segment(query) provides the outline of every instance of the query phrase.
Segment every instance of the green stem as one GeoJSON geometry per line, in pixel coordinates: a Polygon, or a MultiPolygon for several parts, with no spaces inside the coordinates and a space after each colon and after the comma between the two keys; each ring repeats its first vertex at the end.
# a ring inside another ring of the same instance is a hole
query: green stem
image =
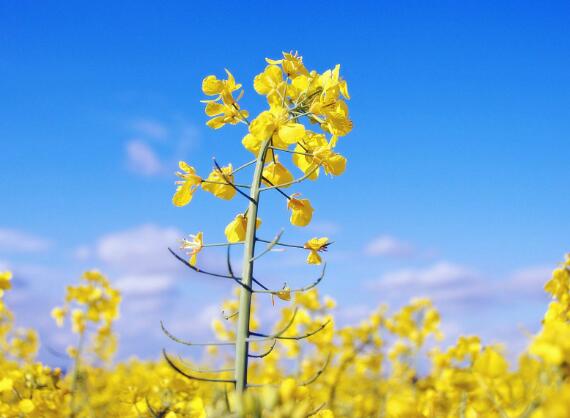
{"type": "Polygon", "coordinates": [[[242,281],[247,287],[241,287],[240,292],[238,324],[237,324],[235,368],[235,380],[236,390],[238,394],[242,394],[247,386],[247,372],[249,345],[248,340],[250,332],[249,328],[251,304],[252,295],[250,290],[252,285],[255,252],[256,232],[256,225],[260,193],[260,187],[265,158],[270,143],[270,139],[266,139],[262,145],[256,160],[255,170],[250,189],[250,198],[251,198],[247,212],[247,225],[246,234],[244,242],[244,253],[242,273],[242,281]]]}
{"type": "Polygon", "coordinates": [[[77,401],[77,393],[79,390],[80,368],[81,366],[81,356],[83,348],[85,336],[85,331],[80,334],[78,345],[77,348],[77,352],[74,361],[74,366],[72,380],[70,410],[70,418],[76,417],[78,412],[77,401]]]}

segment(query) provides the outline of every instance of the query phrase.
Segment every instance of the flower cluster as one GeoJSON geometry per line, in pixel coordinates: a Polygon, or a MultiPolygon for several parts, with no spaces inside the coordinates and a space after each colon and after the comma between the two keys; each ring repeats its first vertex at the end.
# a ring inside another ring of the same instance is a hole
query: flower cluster
{"type": "MultiPolygon", "coordinates": [[[[206,114],[212,118],[206,122],[209,127],[217,129],[227,124],[235,125],[241,123],[247,127],[247,132],[242,140],[243,147],[256,157],[263,153],[260,184],[267,190],[278,190],[286,199],[286,206],[290,213],[290,224],[301,227],[307,226],[312,220],[314,209],[309,199],[301,198],[299,193],[287,194],[282,190],[308,179],[315,180],[322,171],[327,175],[340,176],[346,169],[346,158],[335,150],[339,138],[348,134],[352,128],[352,122],[349,118],[346,100],[350,98],[346,81],[340,75],[340,65],[321,73],[305,68],[302,57],[295,53],[283,53],[283,59],[266,59],[268,66],[254,78],[253,87],[256,93],[266,97],[268,108],[250,121],[248,111],[242,109],[238,103],[244,92],[242,85],[236,82],[234,76],[227,70],[225,80],[211,74],[202,81],[202,92],[213,99],[204,100],[206,114]],[[297,179],[284,163],[284,158],[278,154],[288,154],[292,163],[302,173],[297,179]]],[[[223,200],[232,200],[238,193],[242,194],[252,187],[236,183],[235,177],[239,171],[257,162],[253,160],[236,168],[231,164],[221,167],[216,163],[211,173],[205,178],[199,176],[194,168],[181,160],[176,190],[172,201],[177,207],[189,204],[195,192],[200,188],[223,200]]],[[[247,210],[237,214],[224,230],[228,243],[245,242],[247,226],[247,210]]],[[[309,251],[308,264],[320,264],[321,258],[317,253],[327,248],[325,244],[315,247],[317,242],[315,237],[304,246],[309,251]]],[[[202,242],[198,245],[192,238],[183,242],[181,249],[189,250],[190,264],[195,265],[197,255],[204,246],[202,242]]],[[[203,237],[202,232],[192,236],[203,237]]]]}
{"type": "MultiPolygon", "coordinates": [[[[397,418],[494,417],[567,418],[570,402],[569,341],[570,255],[554,273],[544,288],[554,297],[544,318],[542,329],[533,337],[528,349],[520,357],[516,368],[510,368],[502,347],[487,345],[477,336],[461,336],[453,345],[443,348],[438,342],[441,336],[439,313],[429,301],[418,298],[391,315],[383,305],[355,326],[333,327],[335,302],[329,298],[321,298],[315,289],[295,294],[280,312],[280,319],[274,326],[275,333],[287,328],[276,343],[269,341],[253,343],[253,351],[263,356],[263,362],[252,362],[249,367],[252,382],[266,386],[250,389],[241,400],[230,384],[223,386],[205,381],[190,380],[174,370],[164,361],[153,362],[133,360],[106,367],[82,362],[80,380],[73,371],[66,373],[38,362],[30,355],[16,356],[9,343],[13,316],[4,303],[5,295],[0,300],[0,318],[3,324],[0,385],[0,417],[118,416],[130,418],[163,416],[168,418],[187,417],[195,418],[236,416],[238,404],[242,405],[244,416],[275,417],[357,417],[383,416],[397,418]],[[332,325],[308,338],[309,346],[301,346],[295,336],[313,331],[327,320],[332,325]],[[274,349],[275,343],[284,349],[274,349]]],[[[103,321],[116,317],[118,298],[115,294],[113,309],[104,299],[96,289],[112,289],[107,279],[94,271],[84,274],[86,284],[69,288],[66,306],[77,302],[103,321]]],[[[237,299],[223,302],[224,319],[212,322],[215,332],[225,341],[235,338],[237,299]]],[[[231,360],[218,351],[209,349],[204,364],[198,365],[182,358],[175,362],[186,374],[215,363],[221,368],[217,374],[230,375],[231,360]]],[[[0,278],[4,290],[10,290],[11,274],[2,271],[0,278]]],[[[253,314],[252,330],[262,329],[264,324],[253,314]]],[[[215,375],[210,372],[202,374],[206,379],[215,375]]],[[[77,332],[82,332],[78,322],[74,327],[77,332]]]]}

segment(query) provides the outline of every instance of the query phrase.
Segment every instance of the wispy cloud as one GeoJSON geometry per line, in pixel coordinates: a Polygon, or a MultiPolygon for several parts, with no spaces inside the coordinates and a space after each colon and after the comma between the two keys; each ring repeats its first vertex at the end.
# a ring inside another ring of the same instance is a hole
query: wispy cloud
{"type": "Polygon", "coordinates": [[[381,235],[369,242],[365,248],[365,254],[372,256],[379,256],[399,258],[406,258],[415,256],[417,252],[413,245],[390,235],[381,235]]]}
{"type": "Polygon", "coordinates": [[[95,247],[95,253],[98,258],[107,265],[122,272],[137,273],[156,273],[173,272],[178,265],[167,252],[168,247],[177,247],[178,241],[184,235],[178,229],[171,227],[163,227],[152,224],[146,224],[134,228],[105,235],[100,238],[95,247]]]}
{"type": "Polygon", "coordinates": [[[163,124],[155,120],[151,119],[145,119],[144,118],[133,120],[130,126],[137,134],[141,135],[150,139],[157,139],[162,140],[166,139],[169,135],[169,131],[167,127],[163,124]]]}
{"type": "Polygon", "coordinates": [[[337,233],[341,230],[341,225],[335,222],[331,221],[317,221],[311,223],[308,227],[312,232],[324,234],[333,235],[337,233]]]}
{"type": "Polygon", "coordinates": [[[153,176],[161,173],[163,169],[163,165],[155,151],[146,143],[139,140],[131,140],[126,145],[127,163],[130,170],[135,173],[146,176],[153,176]]]}
{"type": "Polygon", "coordinates": [[[115,282],[116,287],[121,290],[125,294],[139,296],[152,296],[169,291],[174,285],[174,280],[171,275],[163,274],[139,274],[135,275],[129,275],[120,277],[115,282]]]}
{"type": "Polygon", "coordinates": [[[14,229],[0,228],[0,250],[7,252],[40,252],[48,250],[53,244],[50,240],[25,232],[14,229]]]}

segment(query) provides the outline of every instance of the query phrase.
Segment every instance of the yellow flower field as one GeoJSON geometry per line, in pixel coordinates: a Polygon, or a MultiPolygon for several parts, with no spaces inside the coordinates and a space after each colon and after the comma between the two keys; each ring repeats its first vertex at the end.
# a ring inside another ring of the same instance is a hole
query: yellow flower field
{"type": "Polygon", "coordinates": [[[264,98],[267,108],[254,117],[239,104],[244,91],[228,69],[222,79],[210,74],[202,80],[207,126],[215,130],[231,125],[242,126],[241,143],[254,159],[245,163],[220,165],[215,159],[212,171],[204,178],[188,163],[180,161],[171,203],[182,209],[206,192],[224,201],[242,199],[244,210],[229,217],[222,229],[228,242],[209,242],[203,231],[189,234],[172,253],[174,263],[180,262],[196,273],[224,278],[235,290],[235,298],[220,302],[225,319],[211,319],[217,341],[186,341],[163,325],[164,337],[185,346],[202,346],[207,359],[199,363],[164,350],[159,361],[113,361],[119,342],[115,327],[120,316],[121,294],[111,278],[98,271],[86,271],[75,285],[68,286],[51,315],[58,327],[70,327],[76,342],[66,349],[70,366],[66,371],[35,360],[40,342],[35,330],[21,329],[10,309],[11,271],[0,272],[0,417],[283,417],[366,417],[561,418],[570,416],[570,254],[554,271],[544,290],[552,296],[540,328],[516,364],[509,364],[503,347],[490,345],[474,334],[460,337],[453,346],[442,346],[441,318],[436,306],[429,299],[414,299],[395,313],[382,304],[357,326],[340,326],[332,313],[336,300],[319,294],[318,286],[326,271],[325,251],[335,247],[328,237],[309,237],[299,243],[282,241],[283,230],[270,240],[258,237],[266,202],[261,196],[271,192],[281,199],[292,227],[307,227],[316,213],[308,197],[292,190],[305,180],[309,184],[346,173],[347,159],[337,151],[353,128],[347,103],[350,98],[347,81],[340,75],[340,64],[321,73],[308,69],[298,53],[284,53],[280,59],[267,59],[265,68],[253,79],[253,90],[264,98]],[[299,288],[271,288],[253,273],[258,260],[269,252],[287,247],[300,252],[299,259],[322,272],[315,281],[299,288]],[[285,304],[273,307],[279,316],[268,334],[260,332],[259,298],[279,299],[285,304]],[[201,268],[202,256],[211,247],[227,248],[227,264],[215,271],[201,268]],[[241,269],[232,268],[230,247],[244,251],[241,269]],[[220,345],[233,349],[232,355],[223,354],[220,345]]]}

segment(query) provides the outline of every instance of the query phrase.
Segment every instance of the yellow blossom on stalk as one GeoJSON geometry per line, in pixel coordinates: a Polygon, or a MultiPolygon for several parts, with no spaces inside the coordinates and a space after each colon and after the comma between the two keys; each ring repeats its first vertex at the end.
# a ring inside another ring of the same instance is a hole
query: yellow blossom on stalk
{"type": "Polygon", "coordinates": [[[189,262],[192,266],[196,266],[197,257],[198,253],[202,250],[203,246],[203,232],[199,232],[194,235],[189,235],[189,239],[183,239],[182,242],[181,249],[190,250],[188,253],[189,257],[189,262]]]}
{"type": "Polygon", "coordinates": [[[243,90],[240,94],[237,99],[234,99],[233,92],[241,88],[241,84],[236,84],[235,80],[232,74],[226,69],[228,79],[221,80],[212,75],[205,77],[202,83],[202,89],[205,95],[216,96],[215,99],[203,101],[206,105],[205,113],[212,118],[207,123],[208,126],[214,129],[220,128],[226,124],[236,124],[245,120],[250,114],[245,110],[241,110],[237,102],[243,94],[243,90]]]}
{"type": "Polygon", "coordinates": [[[291,299],[291,289],[285,284],[281,290],[272,293],[272,295],[276,296],[280,299],[286,301],[290,301],[291,299]]]}
{"type": "Polygon", "coordinates": [[[303,227],[309,224],[312,218],[314,210],[309,200],[307,199],[298,199],[294,196],[298,196],[300,194],[295,194],[291,196],[288,202],[288,208],[292,211],[290,219],[291,224],[297,226],[303,227]]]}
{"type": "Polygon", "coordinates": [[[202,90],[205,95],[212,96],[217,96],[215,100],[220,99],[225,95],[231,95],[235,91],[241,88],[242,85],[235,82],[235,79],[228,69],[224,69],[228,77],[227,79],[218,79],[215,75],[210,75],[204,78],[202,84],[202,90]]]}
{"type": "MultiPolygon", "coordinates": [[[[247,216],[243,214],[238,214],[226,227],[224,232],[229,243],[234,243],[244,241],[247,227],[247,216]]],[[[256,225],[257,229],[261,224],[261,219],[257,218],[256,225]]]]}
{"type": "Polygon", "coordinates": [[[74,309],[71,314],[72,326],[72,331],[75,333],[81,334],[85,331],[86,325],[86,318],[85,314],[82,310],[78,309],[74,309]]]}
{"type": "Polygon", "coordinates": [[[288,77],[294,78],[300,75],[308,75],[308,71],[303,64],[303,60],[301,56],[298,55],[298,52],[293,53],[291,52],[289,53],[283,52],[283,59],[275,60],[267,58],[266,59],[267,62],[272,65],[282,65],[283,70],[288,77]]]}
{"type": "Polygon", "coordinates": [[[249,132],[254,136],[257,141],[264,141],[271,138],[273,146],[280,148],[286,148],[290,145],[294,144],[304,136],[305,128],[302,124],[294,121],[289,118],[289,113],[287,109],[278,105],[272,105],[269,111],[265,111],[259,114],[251,123],[249,127],[249,132]]]}
{"type": "Polygon", "coordinates": [[[35,410],[35,406],[32,400],[28,399],[22,399],[19,403],[19,409],[21,413],[28,414],[35,410]]]}
{"type": "Polygon", "coordinates": [[[185,206],[191,201],[193,194],[202,181],[202,179],[196,174],[196,170],[183,161],[179,161],[179,166],[182,171],[175,174],[182,180],[176,181],[177,188],[172,200],[174,205],[179,206],[185,206]]]}
{"type": "Polygon", "coordinates": [[[11,284],[12,277],[12,273],[8,271],[3,271],[5,272],[0,272],[0,297],[2,297],[4,293],[5,290],[9,290],[11,288],[12,282],[11,284]]]}
{"type": "Polygon", "coordinates": [[[51,313],[51,317],[55,320],[58,327],[62,327],[64,323],[64,320],[67,314],[67,310],[64,308],[60,307],[56,307],[52,309],[51,313]]]}
{"type": "Polygon", "coordinates": [[[217,197],[226,200],[230,200],[235,196],[236,192],[235,188],[228,184],[234,182],[233,168],[231,163],[226,166],[221,168],[221,172],[217,167],[213,169],[207,179],[203,181],[201,185],[203,190],[211,193],[217,197]]]}
{"type": "Polygon", "coordinates": [[[326,251],[327,247],[329,244],[327,236],[322,238],[313,238],[308,241],[304,244],[304,248],[308,249],[310,250],[309,254],[307,258],[307,264],[321,264],[322,261],[320,256],[318,253],[322,251],[326,251]]]}
{"type": "Polygon", "coordinates": [[[236,101],[230,104],[213,102],[212,100],[206,103],[205,113],[212,118],[206,123],[210,128],[217,129],[222,127],[226,124],[230,124],[234,125],[244,120],[249,116],[249,112],[245,110],[241,110],[236,101]]]}
{"type": "Polygon", "coordinates": [[[265,166],[263,172],[263,182],[268,185],[277,186],[284,188],[290,187],[290,184],[287,184],[294,180],[293,176],[289,170],[285,166],[279,162],[278,156],[276,154],[274,161],[265,166]]]}
{"type": "Polygon", "coordinates": [[[286,93],[286,84],[283,80],[283,74],[281,69],[276,65],[268,65],[263,72],[255,77],[254,82],[254,88],[257,93],[266,96],[269,104],[272,105],[276,105],[284,103],[284,96],[286,93]]]}
{"type": "Polygon", "coordinates": [[[308,130],[302,140],[298,143],[294,150],[296,152],[293,156],[293,163],[313,180],[317,178],[320,171],[320,166],[324,169],[326,174],[337,176],[342,174],[345,170],[346,166],[346,158],[334,151],[332,143],[327,142],[325,135],[315,133],[308,130]]]}

